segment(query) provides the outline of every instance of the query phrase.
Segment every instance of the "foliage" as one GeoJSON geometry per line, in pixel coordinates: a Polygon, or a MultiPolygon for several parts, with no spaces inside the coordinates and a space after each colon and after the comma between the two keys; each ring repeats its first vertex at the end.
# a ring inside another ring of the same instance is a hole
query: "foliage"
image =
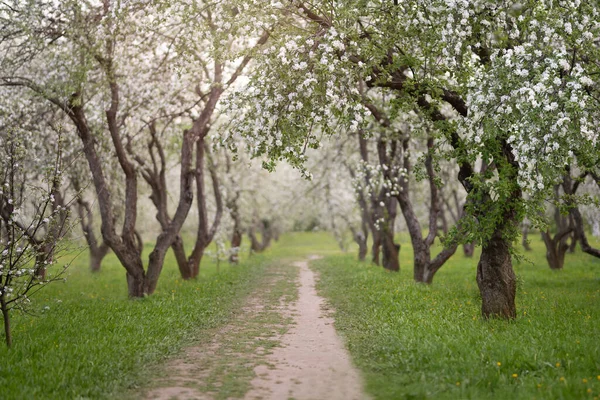
{"type": "MultiPolygon", "coordinates": [[[[369,101],[385,99],[392,120],[409,123],[412,130],[432,129],[442,143],[437,154],[456,161],[464,170],[461,179],[476,205],[468,208],[478,219],[465,227],[472,233],[464,240],[486,242],[511,213],[517,221],[525,215],[537,222],[541,203],[569,165],[587,169],[597,164],[598,134],[593,128],[598,122],[598,88],[591,77],[597,73],[599,52],[595,38],[599,36],[598,9],[594,2],[568,1],[526,1],[516,4],[483,0],[465,1],[351,1],[316,4],[296,0],[276,3],[254,0],[240,5],[241,12],[233,18],[233,23],[245,25],[266,19],[278,19],[270,44],[259,56],[247,86],[232,95],[234,135],[244,135],[251,142],[254,154],[267,154],[273,162],[285,159],[300,168],[305,168],[307,147],[318,147],[323,135],[357,130],[369,123],[368,110],[380,122],[380,116],[369,107],[369,101]],[[413,123],[415,111],[428,119],[428,123],[413,123]],[[487,165],[480,173],[473,170],[476,163],[487,165]]],[[[504,233],[508,240],[516,236],[517,230],[507,226],[504,233]]]]}
{"type": "MultiPolygon", "coordinates": [[[[328,298],[335,310],[336,327],[344,338],[355,362],[365,375],[367,391],[376,399],[401,399],[418,398],[445,399],[468,398],[509,398],[518,399],[551,398],[576,399],[600,395],[600,378],[598,374],[600,351],[595,333],[600,329],[600,292],[598,288],[598,260],[581,253],[568,255],[564,271],[549,271],[543,256],[543,243],[537,240],[532,242],[535,252],[527,254],[533,260],[514,266],[519,278],[519,319],[509,324],[494,320],[483,322],[480,317],[478,291],[474,281],[475,260],[454,256],[438,274],[435,285],[427,286],[412,283],[406,267],[400,274],[392,274],[365,264],[359,264],[348,256],[332,256],[314,263],[321,276],[319,291],[328,298]]],[[[411,255],[404,252],[400,254],[404,263],[410,263],[411,255]]]]}

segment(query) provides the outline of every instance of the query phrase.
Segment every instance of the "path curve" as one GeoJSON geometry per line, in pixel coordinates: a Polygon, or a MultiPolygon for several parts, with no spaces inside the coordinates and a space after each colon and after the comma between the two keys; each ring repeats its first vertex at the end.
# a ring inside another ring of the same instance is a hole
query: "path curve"
{"type": "Polygon", "coordinates": [[[315,276],[307,261],[294,263],[300,269],[299,282],[299,294],[297,302],[291,306],[290,311],[295,324],[281,339],[282,345],[266,358],[272,368],[262,365],[255,368],[257,376],[252,382],[252,388],[245,396],[246,400],[270,399],[277,400],[292,398],[296,400],[361,400],[370,398],[364,394],[361,375],[352,364],[350,358],[334,328],[333,319],[323,311],[324,299],[317,294],[315,287],[315,276]]]}

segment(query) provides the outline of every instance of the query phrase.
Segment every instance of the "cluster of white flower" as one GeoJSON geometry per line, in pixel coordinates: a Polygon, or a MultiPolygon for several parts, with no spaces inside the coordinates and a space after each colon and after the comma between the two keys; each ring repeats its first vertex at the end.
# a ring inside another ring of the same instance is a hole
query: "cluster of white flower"
{"type": "Polygon", "coordinates": [[[277,40],[272,40],[259,56],[257,63],[262,67],[253,71],[247,86],[239,89],[229,96],[228,108],[233,118],[229,135],[246,137],[254,156],[266,154],[275,161],[284,159],[301,168],[305,160],[304,155],[307,148],[318,148],[321,134],[331,134],[345,129],[356,131],[365,124],[367,111],[360,101],[355,65],[349,60],[346,53],[351,45],[345,40],[345,36],[333,27],[319,34],[308,31],[301,35],[286,34],[277,40]]]}
{"type": "MultiPolygon", "coordinates": [[[[525,192],[531,195],[558,182],[564,172],[565,165],[575,163],[574,150],[597,147],[598,135],[597,127],[600,120],[597,104],[589,90],[593,83],[586,60],[585,51],[594,47],[590,39],[600,34],[600,24],[582,13],[554,12],[536,13],[532,11],[527,20],[521,15],[509,18],[515,26],[521,26],[520,44],[498,48],[491,52],[489,64],[474,68],[469,79],[467,101],[469,109],[469,117],[463,120],[463,134],[473,142],[472,153],[476,156],[483,154],[490,139],[505,138],[512,148],[513,156],[520,165],[518,183],[525,192]]],[[[495,21],[491,24],[491,29],[499,29],[503,22],[495,21]]],[[[590,14],[597,17],[598,13],[594,7],[590,14]]]]}

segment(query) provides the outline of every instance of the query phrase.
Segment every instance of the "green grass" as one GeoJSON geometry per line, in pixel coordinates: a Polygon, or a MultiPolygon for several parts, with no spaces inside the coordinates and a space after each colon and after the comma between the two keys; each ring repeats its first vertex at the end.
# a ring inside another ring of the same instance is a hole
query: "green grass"
{"type": "MultiPolygon", "coordinates": [[[[199,280],[182,281],[171,253],[169,251],[155,295],[139,300],[128,300],[124,270],[112,253],[104,261],[101,273],[90,274],[85,252],[75,260],[68,270],[66,283],[56,282],[43,289],[32,299],[32,316],[12,312],[13,346],[10,350],[0,344],[0,399],[89,399],[119,398],[149,384],[155,375],[157,366],[169,357],[181,354],[182,347],[204,342],[206,337],[231,320],[246,298],[263,280],[274,260],[288,262],[316,252],[336,253],[335,242],[328,234],[297,233],[284,236],[263,254],[248,257],[248,251],[242,252],[240,265],[232,266],[222,261],[219,266],[207,255],[203,258],[199,280]]],[[[149,243],[145,248],[146,254],[152,249],[149,243]]],[[[244,245],[249,245],[246,237],[244,245]]]]}
{"type": "MultiPolygon", "coordinates": [[[[412,283],[411,251],[407,236],[401,236],[401,273],[389,273],[367,263],[356,263],[354,253],[341,256],[331,235],[320,233],[295,233],[282,236],[265,254],[248,258],[246,253],[237,268],[221,262],[219,270],[209,256],[204,259],[198,281],[182,282],[170,254],[154,296],[134,301],[127,299],[124,271],[111,254],[98,275],[89,273],[85,257],[78,258],[69,270],[69,281],[48,286],[32,301],[37,317],[14,313],[14,347],[9,350],[0,345],[0,399],[37,399],[118,398],[137,393],[136,387],[147,387],[167,358],[181,355],[183,347],[205,342],[233,319],[245,299],[276,270],[271,267],[314,254],[326,254],[328,258],[314,263],[321,276],[319,289],[335,307],[336,326],[343,336],[356,364],[365,374],[367,391],[376,399],[430,398],[435,399],[592,399],[600,395],[600,261],[582,253],[568,254],[564,271],[550,271],[545,262],[543,243],[534,240],[534,252],[526,254],[534,264],[523,262],[514,266],[519,278],[517,305],[520,318],[511,322],[481,320],[475,274],[477,258],[468,259],[458,254],[437,274],[432,287],[412,283]]],[[[259,323],[230,338],[231,352],[222,354],[213,375],[199,390],[238,397],[246,388],[253,371],[237,370],[231,360],[242,354],[250,360],[256,344],[243,341],[264,331],[259,323]]],[[[290,291],[289,284],[282,281],[271,290],[271,301],[290,291]]],[[[273,315],[265,314],[264,325],[280,324],[273,315]]],[[[266,349],[275,344],[267,336],[261,346],[266,349]]]]}
{"type": "Polygon", "coordinates": [[[92,274],[87,269],[85,254],[69,267],[67,283],[54,283],[40,292],[33,300],[33,310],[37,316],[13,313],[13,346],[10,350],[0,345],[0,399],[34,399],[118,398],[123,391],[147,383],[150,367],[179,352],[183,346],[193,343],[209,330],[224,324],[244,299],[255,287],[269,261],[268,256],[255,256],[235,267],[222,262],[218,273],[215,263],[207,257],[203,260],[200,278],[194,281],[181,281],[173,258],[169,255],[155,295],[139,300],[128,300],[127,295],[124,270],[112,254],[107,257],[100,273],[92,274]]]}
{"type": "Polygon", "coordinates": [[[357,263],[354,255],[331,256],[313,264],[322,276],[318,288],[334,306],[336,327],[345,339],[356,365],[363,371],[368,392],[376,399],[591,399],[600,395],[600,260],[581,253],[568,254],[564,271],[550,271],[544,257],[545,250],[541,242],[533,241],[534,251],[526,254],[530,261],[514,265],[519,281],[517,298],[518,318],[512,322],[494,320],[485,322],[480,316],[480,300],[475,279],[477,256],[472,259],[465,258],[459,251],[437,274],[431,287],[412,282],[412,257],[407,238],[402,236],[401,273],[390,273],[368,263],[357,263]]]}

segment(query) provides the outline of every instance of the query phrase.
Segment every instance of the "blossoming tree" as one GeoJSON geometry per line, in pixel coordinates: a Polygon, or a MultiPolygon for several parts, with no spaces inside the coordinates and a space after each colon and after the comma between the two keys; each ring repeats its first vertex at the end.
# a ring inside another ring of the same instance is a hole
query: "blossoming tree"
{"type": "Polygon", "coordinates": [[[483,317],[515,318],[516,280],[511,261],[512,240],[518,235],[519,222],[526,215],[539,225],[539,211],[553,184],[561,179],[567,166],[584,170],[594,167],[598,157],[597,128],[599,119],[598,88],[591,77],[598,72],[599,49],[596,41],[600,34],[597,8],[593,2],[569,1],[525,1],[510,4],[485,1],[350,1],[313,4],[295,0],[274,3],[254,0],[240,3],[235,23],[265,25],[261,18],[280,21],[270,46],[264,51],[250,80],[233,109],[238,116],[234,126],[251,140],[256,154],[268,154],[274,162],[285,159],[302,168],[305,148],[318,145],[318,132],[334,133],[340,129],[357,130],[366,122],[367,112],[357,89],[361,80],[394,96],[395,113],[417,111],[431,121],[435,137],[441,144],[437,155],[455,160],[459,168],[458,178],[468,193],[467,204],[468,217],[462,224],[465,242],[476,241],[482,245],[482,254],[477,269],[477,280],[482,297],[483,317]],[[475,168],[476,163],[485,165],[481,170],[475,168]]]}
{"type": "MultiPolygon", "coordinates": [[[[177,257],[184,278],[197,276],[204,248],[210,243],[218,222],[219,212],[211,226],[206,215],[204,181],[205,138],[211,126],[213,113],[224,90],[235,81],[250,59],[235,50],[235,55],[223,54],[233,40],[223,18],[235,12],[231,8],[202,2],[169,4],[161,1],[142,3],[103,0],[83,3],[76,1],[55,2],[43,1],[32,7],[17,1],[3,2],[0,15],[7,28],[0,43],[5,56],[1,62],[0,85],[25,88],[24,95],[30,94],[63,111],[76,129],[93,179],[102,221],[102,236],[126,270],[130,297],[139,297],[154,292],[168,247],[181,248],[178,234],[192,205],[195,182],[201,219],[194,248],[187,260],[177,257]],[[162,228],[145,269],[136,228],[138,213],[138,177],[140,173],[151,185],[162,228]],[[165,161],[161,153],[165,146],[160,140],[180,142],[179,198],[173,216],[166,213],[164,178],[160,173],[165,161]],[[108,184],[107,175],[112,172],[101,160],[105,157],[116,157],[119,167],[118,175],[125,187],[123,220],[119,232],[113,188],[108,184]],[[178,138],[158,136],[168,128],[178,133],[178,138]],[[229,56],[240,59],[226,65],[229,56]]],[[[258,44],[267,39],[263,34],[258,44]]]]}

